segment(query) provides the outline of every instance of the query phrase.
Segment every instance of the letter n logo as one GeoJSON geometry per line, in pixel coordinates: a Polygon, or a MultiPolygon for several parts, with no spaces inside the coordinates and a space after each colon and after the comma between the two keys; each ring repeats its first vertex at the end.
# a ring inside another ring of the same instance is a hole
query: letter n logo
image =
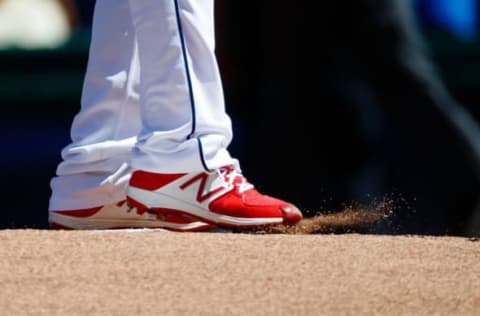
{"type": "Polygon", "coordinates": [[[199,181],[200,183],[197,192],[196,200],[200,203],[212,196],[223,190],[224,188],[225,187],[221,186],[212,190],[205,192],[204,193],[205,189],[209,175],[205,173],[200,173],[186,182],[179,187],[183,190],[190,186],[199,181]]]}

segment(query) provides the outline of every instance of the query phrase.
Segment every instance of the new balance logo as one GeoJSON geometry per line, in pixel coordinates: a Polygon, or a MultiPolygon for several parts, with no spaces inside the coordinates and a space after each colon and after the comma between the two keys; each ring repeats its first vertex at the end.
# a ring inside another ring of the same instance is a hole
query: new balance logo
{"type": "Polygon", "coordinates": [[[217,194],[226,189],[226,187],[222,185],[216,188],[212,189],[208,188],[207,187],[207,183],[209,175],[206,173],[200,173],[181,185],[180,189],[184,190],[188,187],[198,182],[199,182],[199,185],[197,191],[196,200],[200,203],[217,194]]]}

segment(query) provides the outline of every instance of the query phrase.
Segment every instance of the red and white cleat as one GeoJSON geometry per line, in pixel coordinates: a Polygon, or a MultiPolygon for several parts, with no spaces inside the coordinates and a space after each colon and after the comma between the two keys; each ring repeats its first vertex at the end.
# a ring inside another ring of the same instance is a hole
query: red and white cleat
{"type": "Polygon", "coordinates": [[[170,174],[161,174],[138,170],[133,173],[127,189],[127,203],[136,208],[140,214],[151,212],[166,215],[186,216],[221,227],[251,227],[284,224],[290,225],[299,222],[302,218],[302,214],[298,208],[290,203],[260,193],[247,181],[243,175],[232,166],[227,166],[212,172],[201,172],[170,174]]]}
{"type": "Polygon", "coordinates": [[[188,217],[171,214],[166,215],[149,212],[138,213],[136,209],[128,205],[125,200],[115,204],[111,204],[85,209],[49,211],[49,225],[51,229],[89,230],[102,229],[137,228],[161,228],[176,231],[202,231],[214,229],[214,225],[208,224],[188,217]]]}

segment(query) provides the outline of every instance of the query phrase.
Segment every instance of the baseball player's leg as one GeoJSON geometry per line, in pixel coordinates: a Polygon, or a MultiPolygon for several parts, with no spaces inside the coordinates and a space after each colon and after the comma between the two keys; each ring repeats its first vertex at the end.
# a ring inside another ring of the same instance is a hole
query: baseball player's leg
{"type": "Polygon", "coordinates": [[[51,180],[52,193],[49,206],[49,210],[86,208],[120,201],[125,195],[125,185],[131,172],[128,165],[130,151],[140,128],[140,124],[137,89],[138,77],[137,61],[134,57],[134,36],[128,4],[113,0],[98,0],[95,7],[89,58],[83,87],[80,112],[74,118],[71,128],[72,141],[62,152],[62,160],[57,169],[57,176],[51,180]]]}
{"type": "Polygon", "coordinates": [[[71,129],[72,143],[61,152],[63,160],[58,167],[56,176],[51,181],[52,193],[49,208],[49,220],[51,228],[92,229],[133,227],[164,228],[181,231],[192,231],[211,229],[212,225],[180,216],[171,215],[160,218],[148,213],[139,214],[125,203],[126,195],[125,187],[131,175],[130,154],[136,136],[140,130],[139,98],[137,93],[140,69],[138,63],[137,48],[127,1],[107,0],[97,0],[95,10],[89,59],[82,95],[81,109],[74,119],[71,129]]]}
{"type": "Polygon", "coordinates": [[[206,169],[214,169],[234,162],[226,150],[232,138],[231,123],[224,109],[224,100],[220,77],[214,53],[213,1],[181,1],[169,0],[155,1],[151,0],[141,1],[130,1],[138,39],[142,84],[140,88],[143,126],[137,146],[134,150],[132,164],[137,168],[161,172],[180,171],[196,171],[206,169]],[[203,149],[200,154],[199,147],[203,149]]]}
{"type": "Polygon", "coordinates": [[[141,105],[142,129],[132,153],[132,166],[134,170],[127,193],[129,203],[144,211],[148,209],[165,214],[186,214],[222,226],[253,226],[286,222],[295,222],[301,219],[301,214],[292,204],[259,194],[240,173],[237,161],[231,157],[227,149],[232,137],[231,121],[225,110],[223,90],[214,50],[215,45],[214,30],[214,0],[129,0],[138,44],[141,73],[140,99],[141,105]]]}

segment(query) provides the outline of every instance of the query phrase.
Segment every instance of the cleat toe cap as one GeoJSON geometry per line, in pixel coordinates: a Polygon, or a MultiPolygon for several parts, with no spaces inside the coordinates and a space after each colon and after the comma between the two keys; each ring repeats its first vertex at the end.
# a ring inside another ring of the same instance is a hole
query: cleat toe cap
{"type": "Polygon", "coordinates": [[[283,218],[283,223],[289,225],[295,224],[299,222],[303,217],[303,216],[300,210],[296,207],[293,205],[290,204],[283,206],[280,208],[282,212],[283,218]]]}

